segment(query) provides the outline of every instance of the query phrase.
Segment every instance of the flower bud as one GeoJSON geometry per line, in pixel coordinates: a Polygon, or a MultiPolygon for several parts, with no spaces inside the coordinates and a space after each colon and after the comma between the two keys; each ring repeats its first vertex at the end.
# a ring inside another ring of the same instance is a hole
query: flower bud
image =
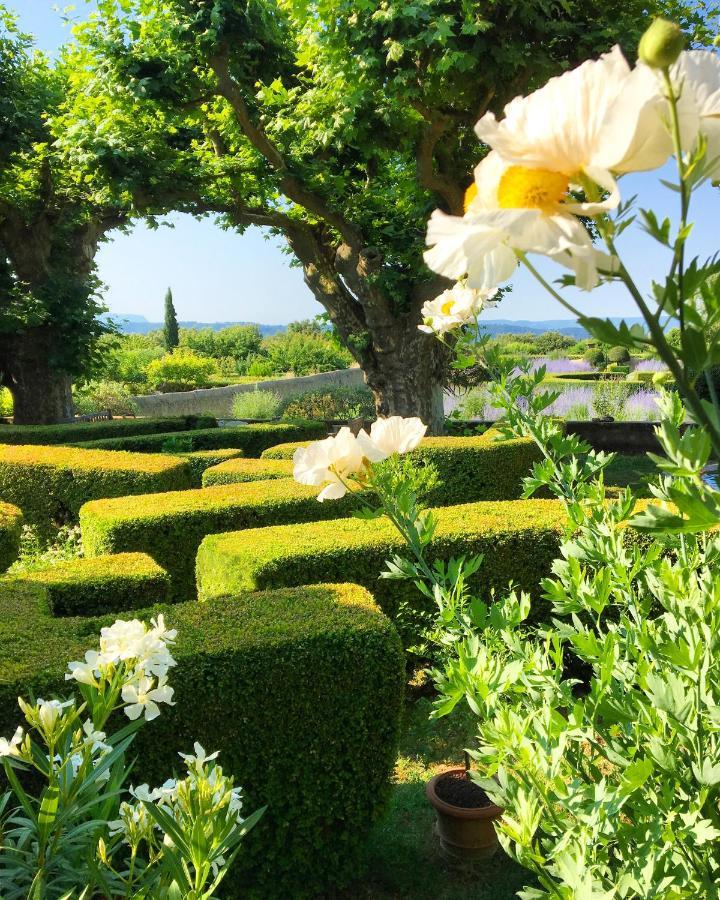
{"type": "Polygon", "coordinates": [[[656,18],[644,33],[639,43],[638,50],[639,59],[651,68],[662,69],[667,69],[677,60],[685,45],[685,36],[677,24],[661,18],[656,18]]]}

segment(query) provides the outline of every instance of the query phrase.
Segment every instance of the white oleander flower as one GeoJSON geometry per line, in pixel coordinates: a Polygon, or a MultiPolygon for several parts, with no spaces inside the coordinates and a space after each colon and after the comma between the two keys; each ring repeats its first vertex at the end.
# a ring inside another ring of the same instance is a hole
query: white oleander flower
{"type": "Polygon", "coordinates": [[[385,458],[362,429],[356,437],[347,427],[342,427],[336,435],[314,443],[306,448],[298,448],[293,456],[294,466],[293,473],[295,480],[302,484],[317,486],[325,485],[317,499],[321,502],[327,499],[339,499],[347,493],[347,479],[362,472],[369,463],[380,461],[385,458]]]}
{"type": "Polygon", "coordinates": [[[458,284],[444,291],[437,297],[425,303],[422,308],[421,315],[424,323],[419,326],[419,330],[429,333],[444,334],[474,320],[497,292],[495,290],[481,291],[458,284]]]}
{"type": "Polygon", "coordinates": [[[131,621],[118,620],[111,626],[101,628],[100,647],[101,657],[104,661],[113,663],[142,657],[143,642],[146,635],[146,627],[144,623],[136,619],[131,621]]]}
{"type": "Polygon", "coordinates": [[[154,678],[143,675],[123,685],[121,693],[123,701],[127,704],[124,711],[130,720],[134,720],[144,713],[145,721],[150,721],[160,714],[158,703],[164,703],[174,705],[172,699],[174,691],[166,682],[164,678],[159,678],[156,685],[154,678]]]}
{"type": "Polygon", "coordinates": [[[208,755],[199,742],[194,742],[194,754],[185,754],[180,751],[179,755],[185,763],[189,771],[200,773],[206,763],[217,758],[219,754],[219,750],[209,754],[208,755]]]}
{"type": "Polygon", "coordinates": [[[20,754],[19,748],[23,741],[24,731],[22,727],[18,726],[13,736],[10,740],[4,737],[0,737],[0,757],[13,756],[19,756],[20,754]]]}
{"type": "Polygon", "coordinates": [[[62,716],[65,709],[73,705],[74,700],[60,701],[56,699],[46,700],[39,698],[36,702],[35,707],[31,708],[34,721],[46,736],[53,734],[62,716]]]}
{"type": "Polygon", "coordinates": [[[409,452],[417,447],[427,431],[427,426],[418,417],[404,418],[400,416],[393,416],[386,418],[380,418],[371,425],[370,440],[383,454],[386,458],[395,453],[402,454],[409,452]]]}
{"type": "Polygon", "coordinates": [[[456,280],[467,276],[467,286],[482,290],[489,290],[514,275],[518,253],[540,253],[574,270],[578,286],[591,290],[599,281],[598,269],[612,270],[617,262],[594,248],[588,232],[576,216],[594,216],[618,206],[620,195],[615,175],[660,167],[673,149],[666,125],[667,109],[654,73],[644,66],[631,70],[618,47],[608,53],[552,80],[529,96],[516,98],[507,105],[501,122],[490,112],[477,123],[476,133],[493,150],[475,169],[475,179],[467,193],[465,216],[450,216],[437,210],[429,221],[425,259],[430,269],[456,280]],[[590,183],[608,194],[607,199],[578,202],[572,197],[571,189],[586,189],[590,183]]]}
{"type": "Polygon", "coordinates": [[[111,751],[112,747],[105,742],[106,734],[105,732],[95,730],[92,720],[88,719],[83,723],[84,744],[90,747],[93,754],[98,753],[103,753],[111,751]]]}
{"type": "Polygon", "coordinates": [[[84,661],[73,661],[68,664],[69,672],[65,674],[65,680],[74,680],[80,683],[89,685],[94,687],[98,687],[98,677],[100,677],[100,656],[97,651],[90,650],[86,652],[84,661]]]}

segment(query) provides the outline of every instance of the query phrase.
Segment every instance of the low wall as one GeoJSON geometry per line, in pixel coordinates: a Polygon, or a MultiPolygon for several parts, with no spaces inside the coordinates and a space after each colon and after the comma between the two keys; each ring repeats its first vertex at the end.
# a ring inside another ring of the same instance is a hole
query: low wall
{"type": "Polygon", "coordinates": [[[294,394],[331,388],[360,386],[364,384],[363,372],[359,367],[307,376],[271,380],[248,384],[243,384],[181,392],[137,396],[134,399],[140,416],[178,416],[194,414],[199,415],[210,415],[221,418],[230,417],[233,399],[236,395],[259,390],[274,391],[282,397],[294,394]]]}

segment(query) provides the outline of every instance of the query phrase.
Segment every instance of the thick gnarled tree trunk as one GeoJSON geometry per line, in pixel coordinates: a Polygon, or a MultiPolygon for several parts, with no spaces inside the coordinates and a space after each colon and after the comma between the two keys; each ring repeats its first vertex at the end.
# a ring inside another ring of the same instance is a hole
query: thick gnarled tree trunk
{"type": "Polygon", "coordinates": [[[53,362],[58,352],[58,336],[52,327],[43,326],[29,329],[21,333],[0,335],[0,375],[3,385],[9,389],[13,397],[15,424],[53,424],[71,419],[74,414],[70,376],[57,368],[53,362]]]}

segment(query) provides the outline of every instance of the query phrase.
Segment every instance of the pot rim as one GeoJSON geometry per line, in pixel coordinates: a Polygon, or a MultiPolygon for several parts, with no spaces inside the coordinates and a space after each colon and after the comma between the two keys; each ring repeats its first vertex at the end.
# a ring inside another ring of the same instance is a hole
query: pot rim
{"type": "Polygon", "coordinates": [[[461,807],[450,804],[438,797],[435,789],[439,780],[450,774],[465,774],[465,767],[456,767],[441,771],[435,775],[426,784],[426,795],[429,801],[437,811],[456,818],[465,819],[495,819],[503,814],[503,809],[492,803],[488,806],[473,808],[461,807]]]}

